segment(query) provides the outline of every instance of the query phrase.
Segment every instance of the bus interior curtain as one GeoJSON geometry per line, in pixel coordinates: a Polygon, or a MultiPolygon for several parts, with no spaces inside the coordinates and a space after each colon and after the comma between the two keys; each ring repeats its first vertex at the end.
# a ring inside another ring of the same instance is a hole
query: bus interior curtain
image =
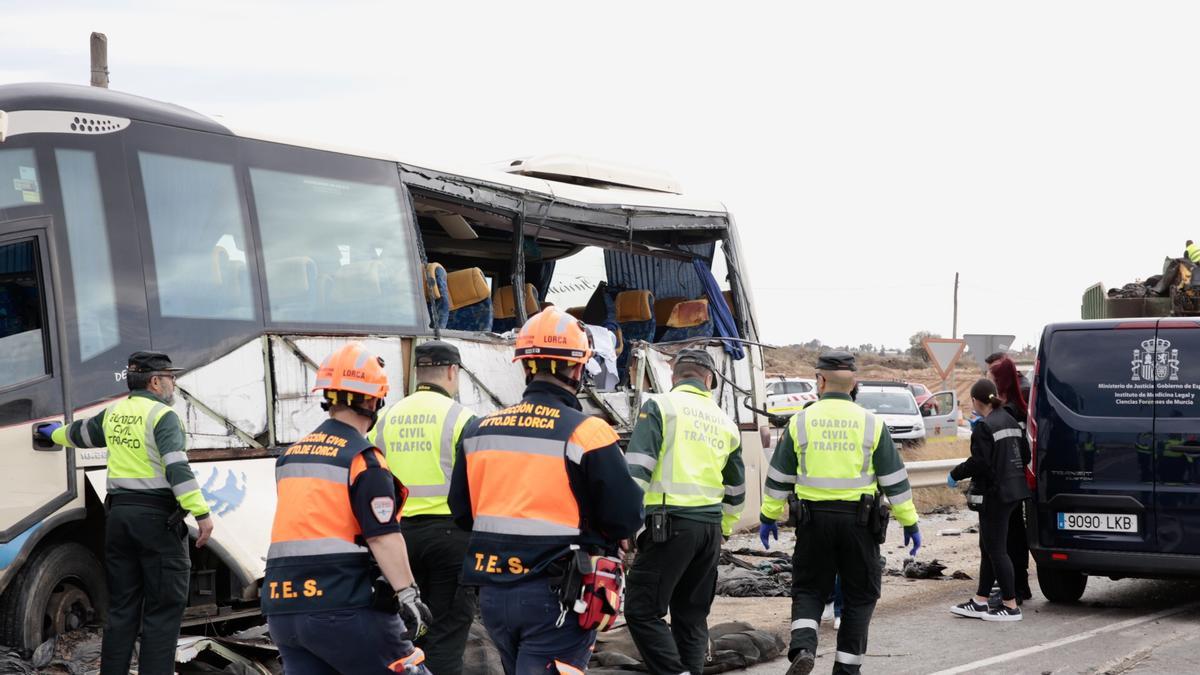
{"type": "MultiPolygon", "coordinates": [[[[656,299],[675,297],[690,299],[699,298],[704,291],[703,285],[689,269],[686,261],[609,249],[605,249],[604,254],[606,277],[611,290],[631,290],[636,289],[649,290],[656,299]]],[[[705,264],[712,259],[715,249],[715,242],[678,246],[679,252],[686,251],[705,264]]]]}
{"type": "MultiPolygon", "coordinates": [[[[727,304],[721,290],[706,261],[697,257],[692,262],[693,267],[706,295],[709,301],[710,314],[713,321],[714,337],[719,338],[723,337],[740,338],[731,309],[727,304]]],[[[746,356],[740,343],[733,341],[723,341],[724,349],[734,360],[740,360],[746,356]]]]}

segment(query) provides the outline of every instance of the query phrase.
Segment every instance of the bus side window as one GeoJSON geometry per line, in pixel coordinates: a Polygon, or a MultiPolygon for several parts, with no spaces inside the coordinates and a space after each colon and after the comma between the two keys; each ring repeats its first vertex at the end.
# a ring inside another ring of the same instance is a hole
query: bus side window
{"type": "Polygon", "coordinates": [[[162,317],[253,320],[255,315],[245,253],[246,231],[234,169],[228,164],[139,152],[154,258],[158,299],[162,317]]]}
{"type": "Polygon", "coordinates": [[[0,387],[6,387],[39,377],[47,374],[43,303],[44,293],[38,271],[38,247],[34,240],[29,239],[0,245],[0,387]]]}
{"type": "Polygon", "coordinates": [[[60,181],[70,257],[71,276],[74,293],[80,360],[85,361],[118,345],[120,341],[115,289],[105,213],[95,153],[81,150],[59,149],[55,153],[60,181]]]}
{"type": "Polygon", "coordinates": [[[9,149],[0,151],[0,209],[43,203],[39,181],[33,149],[9,149]]]}

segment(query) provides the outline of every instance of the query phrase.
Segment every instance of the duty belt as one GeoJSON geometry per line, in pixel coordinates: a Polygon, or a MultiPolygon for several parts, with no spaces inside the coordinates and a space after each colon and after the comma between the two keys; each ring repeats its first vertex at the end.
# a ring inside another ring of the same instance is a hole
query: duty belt
{"type": "Polygon", "coordinates": [[[174,511],[178,506],[178,502],[172,497],[125,493],[127,494],[109,494],[106,500],[109,506],[116,506],[131,505],[144,506],[158,509],[169,512],[174,511]]]}
{"type": "Polygon", "coordinates": [[[842,501],[838,500],[828,501],[818,501],[802,500],[809,510],[813,511],[857,514],[859,507],[859,502],[842,501]]]}

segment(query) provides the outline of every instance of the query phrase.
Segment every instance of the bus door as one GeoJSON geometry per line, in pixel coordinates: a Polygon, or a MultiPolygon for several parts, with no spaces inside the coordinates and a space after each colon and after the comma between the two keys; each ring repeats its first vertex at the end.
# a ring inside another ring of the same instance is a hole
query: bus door
{"type": "Polygon", "coordinates": [[[61,303],[54,272],[56,259],[50,238],[51,218],[42,217],[0,221],[0,496],[0,545],[33,531],[30,529],[76,496],[74,453],[59,446],[38,444],[33,438],[33,428],[38,423],[63,419],[65,385],[60,343],[61,303]]]}

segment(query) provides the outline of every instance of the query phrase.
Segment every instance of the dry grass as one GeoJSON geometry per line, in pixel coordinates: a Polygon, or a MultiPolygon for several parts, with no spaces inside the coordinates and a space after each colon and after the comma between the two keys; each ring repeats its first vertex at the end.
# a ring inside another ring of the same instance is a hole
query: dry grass
{"type": "Polygon", "coordinates": [[[965,505],[965,500],[963,496],[958,490],[954,490],[947,487],[936,487],[913,490],[913,501],[919,513],[925,514],[936,508],[949,506],[958,507],[965,505]]]}
{"type": "Polygon", "coordinates": [[[905,461],[927,461],[931,460],[964,458],[970,455],[970,445],[968,439],[952,439],[948,440],[928,441],[918,447],[902,451],[902,456],[905,461]]]}

